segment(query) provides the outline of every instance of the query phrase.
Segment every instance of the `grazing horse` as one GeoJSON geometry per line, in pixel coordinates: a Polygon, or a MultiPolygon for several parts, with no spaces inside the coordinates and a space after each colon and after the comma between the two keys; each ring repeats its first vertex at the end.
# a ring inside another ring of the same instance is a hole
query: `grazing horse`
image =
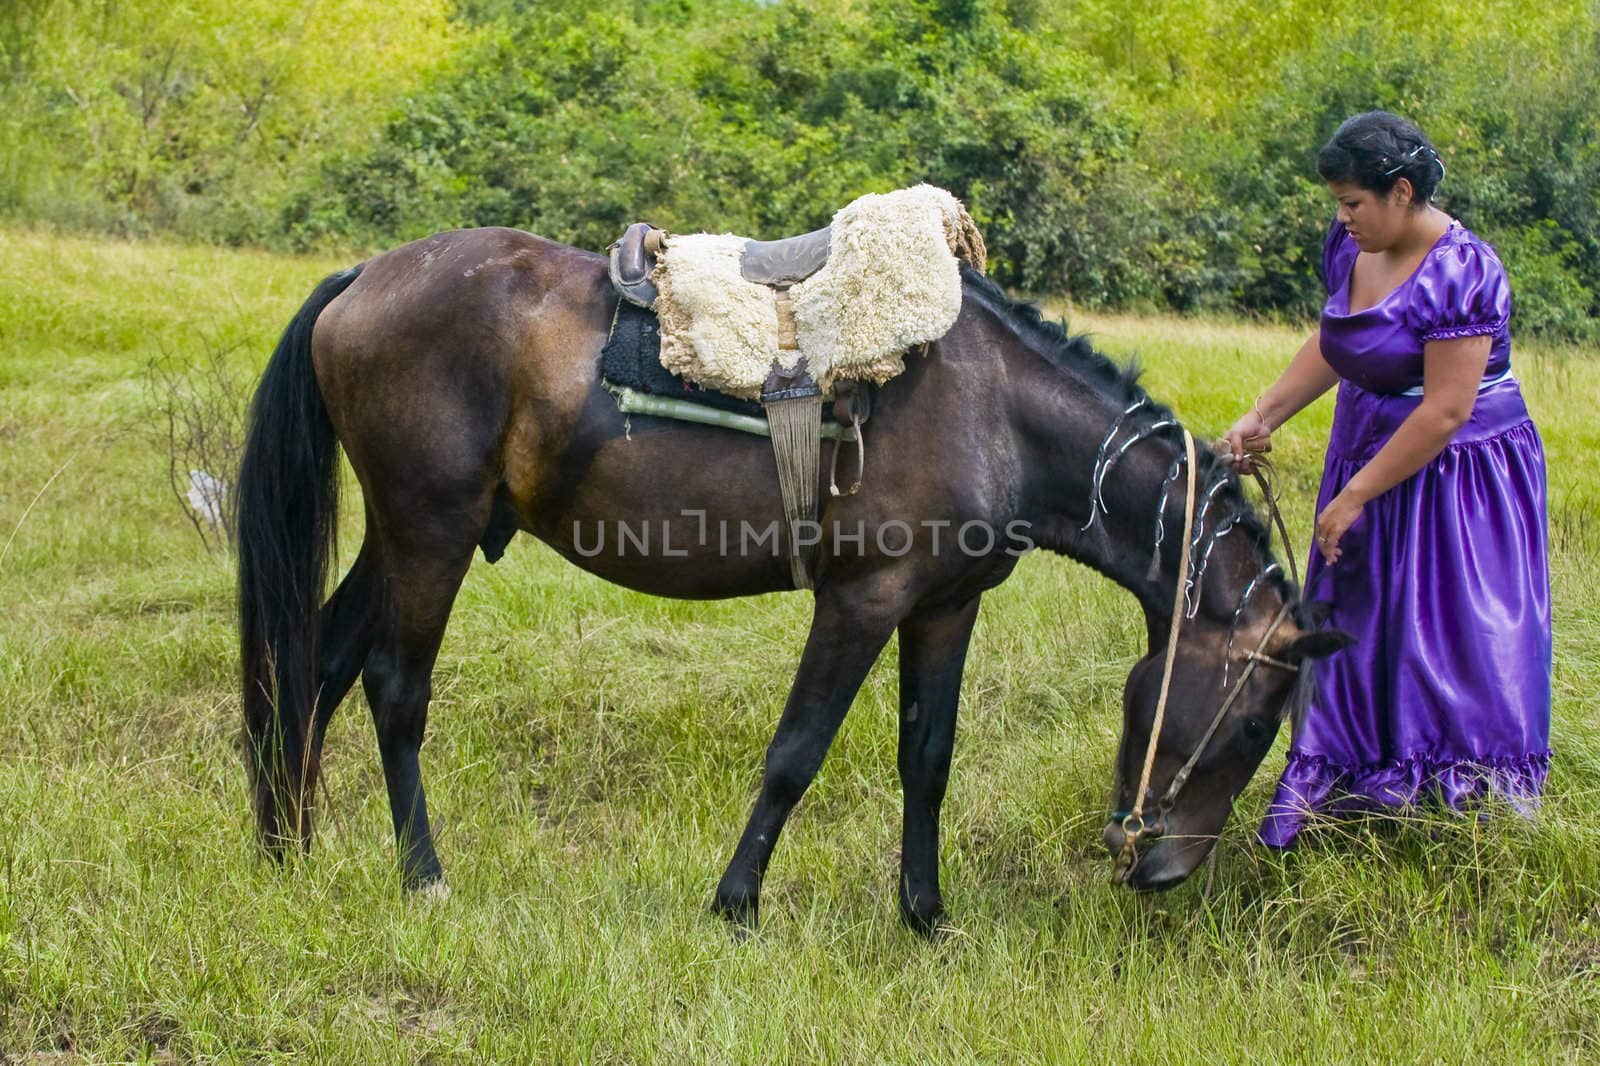
{"type": "MultiPolygon", "coordinates": [[[[769,441],[726,429],[621,413],[600,380],[600,356],[617,303],[604,257],[507,228],[447,232],[398,248],[324,280],[289,324],[257,388],[238,485],[238,553],[243,702],[255,813],[269,851],[309,843],[320,748],[333,711],[359,675],[372,708],[405,887],[441,881],[419,764],[434,664],[457,591],[477,548],[493,563],[522,529],[587,571],[637,590],[688,599],[742,596],[794,588],[788,559],[776,542],[682,532],[755,529],[784,515],[769,441]],[[366,539],[330,599],[322,601],[336,525],[339,446],[343,446],[363,491],[366,539]],[[595,549],[601,524],[674,529],[671,550],[595,549]]],[[[799,667],[767,754],[754,810],[716,891],[714,909],[739,923],[754,924],[763,875],[786,819],[812,780],[862,681],[892,634],[899,633],[899,774],[905,792],[900,911],[914,929],[932,930],[943,913],[938,876],[939,817],[951,759],[962,670],[982,593],[1008,577],[1024,547],[1039,546],[1082,561],[1134,593],[1146,612],[1150,652],[1134,666],[1127,682],[1117,804],[1126,809],[1150,735],[1179,582],[1189,591],[1170,665],[1172,694],[1148,779],[1152,796],[1194,754],[1186,793],[1150,817],[1126,883],[1144,890],[1180,883],[1207,854],[1299,687],[1291,671],[1259,670],[1206,737],[1202,735],[1249,646],[1286,665],[1338,648],[1341,636],[1315,630],[1273,562],[1267,534],[1227,469],[1205,452],[1193,499],[1182,490],[1183,433],[1125,372],[965,267],[963,307],[955,327],[878,392],[871,423],[873,462],[864,491],[823,500],[812,563],[815,609],[799,667]],[[1196,528],[1186,573],[1178,549],[1187,507],[1196,528]]],[[[1105,831],[1113,851],[1124,845],[1122,818],[1105,831]]]]}

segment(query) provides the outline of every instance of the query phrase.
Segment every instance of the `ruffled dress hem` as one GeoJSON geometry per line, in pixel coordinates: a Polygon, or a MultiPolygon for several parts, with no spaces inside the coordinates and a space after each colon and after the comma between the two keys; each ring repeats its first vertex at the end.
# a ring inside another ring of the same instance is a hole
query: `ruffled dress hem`
{"type": "Polygon", "coordinates": [[[1443,808],[1458,811],[1500,802],[1525,816],[1533,815],[1549,769],[1550,751],[1505,757],[1466,759],[1424,753],[1364,766],[1346,767],[1319,755],[1292,752],[1257,838],[1268,847],[1288,849],[1313,817],[1343,817],[1402,809],[1443,808]]]}

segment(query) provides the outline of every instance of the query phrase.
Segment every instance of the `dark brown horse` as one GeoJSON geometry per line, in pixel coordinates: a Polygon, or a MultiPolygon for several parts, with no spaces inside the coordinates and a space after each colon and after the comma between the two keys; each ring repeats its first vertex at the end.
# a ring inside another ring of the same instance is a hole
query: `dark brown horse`
{"type": "MultiPolygon", "coordinates": [[[[441,879],[419,767],[434,664],[456,593],[477,548],[494,562],[517,530],[529,531],[583,569],[638,590],[689,599],[743,596],[794,587],[780,539],[754,535],[783,516],[769,441],[738,432],[632,415],[631,428],[600,381],[599,356],[617,305],[603,257],[506,228],[448,232],[394,250],[323,281],[288,327],[258,387],[239,484],[240,613],[245,714],[256,818],[270,849],[309,842],[313,788],[326,724],[359,674],[373,711],[405,886],[424,887],[441,879]],[[322,602],[335,527],[338,446],[343,445],[364,493],[366,540],[331,598],[322,602]]],[[[1189,582],[1197,614],[1181,625],[1170,704],[1150,791],[1154,796],[1197,745],[1227,677],[1295,592],[1274,570],[1266,533],[1229,474],[1205,456],[1190,573],[1177,573],[1184,506],[1176,425],[1124,372],[970,271],[958,324],[877,394],[869,478],[860,496],[822,497],[813,625],[771,746],[753,813],[716,892],[717,911],[753,924],[763,875],[786,819],[812,780],[864,677],[893,633],[900,637],[900,775],[905,793],[900,910],[913,927],[931,929],[939,919],[938,820],[949,769],[963,666],[981,595],[1008,577],[1022,549],[1035,544],[1086,563],[1133,592],[1147,612],[1150,653],[1134,666],[1127,685],[1117,805],[1128,808],[1149,732],[1176,581],[1189,582]],[[1166,532],[1166,550],[1153,552],[1158,522],[1166,532]]],[[[1141,889],[1177,884],[1208,854],[1238,794],[1269,747],[1297,684],[1286,671],[1256,673],[1204,752],[1182,801],[1164,812],[1128,881],[1141,889]]],[[[1275,633],[1266,651],[1292,662],[1339,646],[1300,617],[1275,633]]]]}

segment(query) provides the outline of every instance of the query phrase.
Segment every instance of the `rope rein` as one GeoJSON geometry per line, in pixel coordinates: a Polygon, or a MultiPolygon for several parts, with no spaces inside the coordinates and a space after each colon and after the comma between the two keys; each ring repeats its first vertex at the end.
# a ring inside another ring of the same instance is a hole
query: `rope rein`
{"type": "MultiPolygon", "coordinates": [[[[1124,853],[1135,848],[1144,827],[1143,816],[1144,798],[1148,789],[1169,694],[1183,612],[1184,583],[1181,579],[1175,582],[1175,601],[1169,632],[1161,685],[1142,771],[1131,814],[1124,821],[1124,853]],[[1137,826],[1137,831],[1129,832],[1129,822],[1137,826]]],[[[1195,444],[1192,436],[1186,428],[1184,434],[1188,472],[1181,555],[1178,572],[1180,576],[1187,573],[1191,548],[1190,544],[1196,492],[1196,463],[1195,444]]],[[[1136,852],[1130,859],[1136,862],[1136,852]]],[[[1119,854],[1118,865],[1123,861],[1119,854]]]]}
{"type": "MultiPolygon", "coordinates": [[[[1183,546],[1175,588],[1174,607],[1168,637],[1162,679],[1140,778],[1131,811],[1121,821],[1123,840],[1115,859],[1113,881],[1120,883],[1129,879],[1138,861],[1138,845],[1145,836],[1161,834],[1144,819],[1144,807],[1164,721],[1182,621],[1185,586],[1182,576],[1189,570],[1191,534],[1195,516],[1196,492],[1196,449],[1192,435],[1185,428],[1184,435],[1188,471],[1184,518],[1183,546]]],[[[1155,807],[1163,817],[1171,808],[1231,708],[1237,702],[1258,663],[1297,673],[1299,665],[1264,654],[1268,643],[1292,611],[1292,600],[1286,599],[1254,649],[1246,654],[1247,663],[1187,760],[1176,773],[1155,807]]],[[[1296,586],[1300,581],[1286,530],[1268,474],[1259,464],[1252,470],[1285,548],[1296,586]]]]}
{"type": "Polygon", "coordinates": [[[1275,470],[1271,463],[1258,455],[1252,457],[1252,473],[1262,494],[1264,503],[1282,541],[1294,585],[1300,588],[1300,580],[1296,559],[1277,500],[1273,485],[1275,470]]]}

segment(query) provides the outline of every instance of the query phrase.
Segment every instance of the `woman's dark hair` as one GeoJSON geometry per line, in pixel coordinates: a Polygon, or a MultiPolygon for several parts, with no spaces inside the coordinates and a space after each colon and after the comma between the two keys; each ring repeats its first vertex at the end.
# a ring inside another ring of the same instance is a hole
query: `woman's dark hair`
{"type": "Polygon", "coordinates": [[[1414,191],[1413,206],[1419,207],[1428,203],[1444,174],[1444,165],[1427,137],[1417,126],[1387,111],[1371,111],[1348,118],[1318,154],[1317,170],[1324,181],[1351,183],[1385,197],[1402,176],[1409,181],[1414,191]]]}

